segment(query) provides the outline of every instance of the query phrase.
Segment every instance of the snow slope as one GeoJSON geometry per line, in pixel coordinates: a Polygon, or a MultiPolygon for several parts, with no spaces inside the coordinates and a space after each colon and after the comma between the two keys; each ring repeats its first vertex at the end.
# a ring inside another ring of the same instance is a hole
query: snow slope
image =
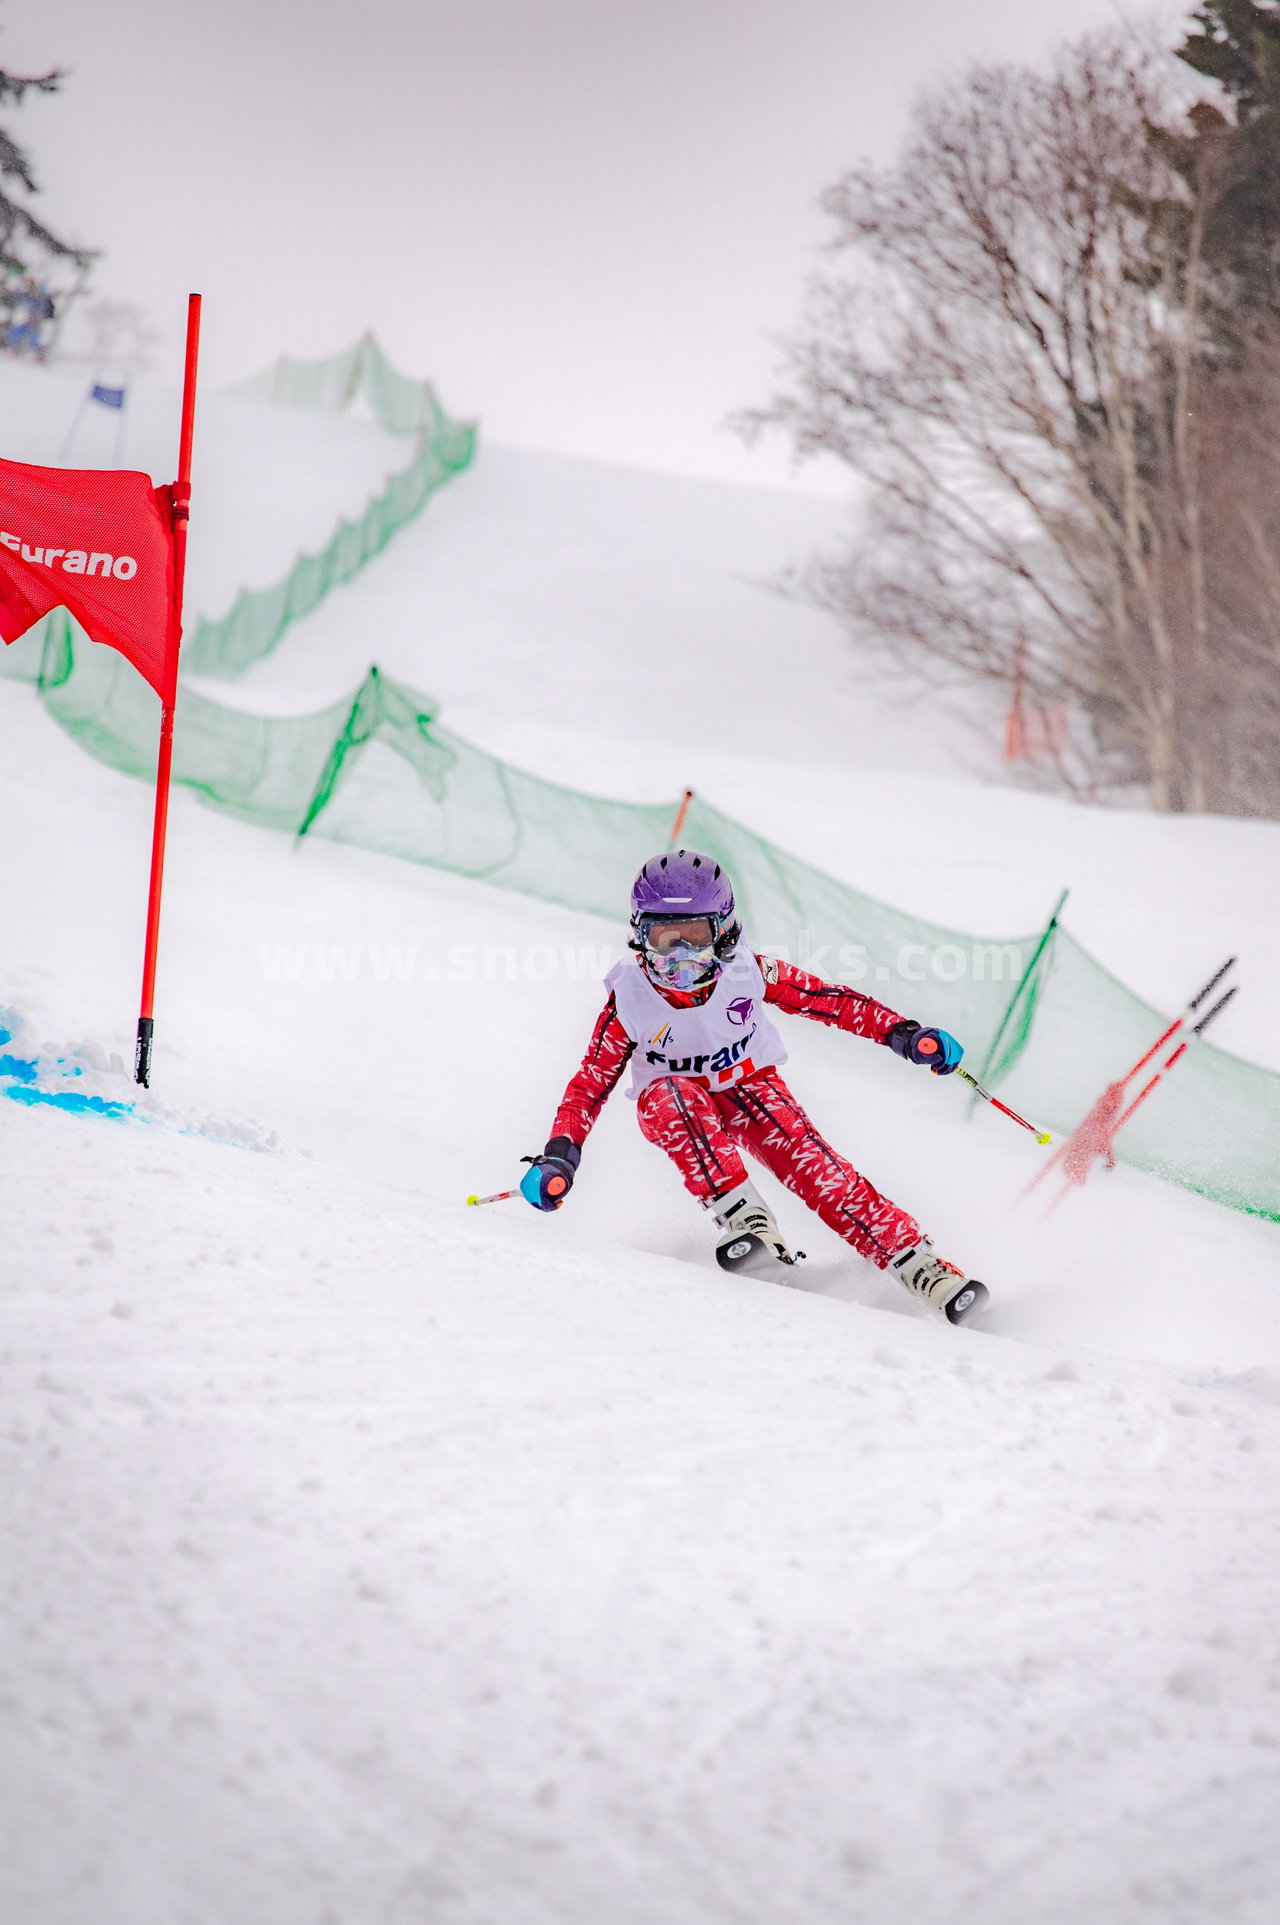
{"type": "Polygon", "coordinates": [[[463,1219],[402,1191],[172,1138],[148,1145],[46,1113],[16,1118],[23,1173],[61,1172],[72,1197],[42,1206],[10,1255],[6,1438],[8,1916],[45,1922],[362,1921],[828,1921],[1267,1921],[1274,1916],[1279,1658],[1272,1603],[1279,1373],[1130,1366],[750,1284],[738,1289],[700,1265],[463,1219]]]}
{"type": "MultiPolygon", "coordinates": [[[[482,459],[448,484],[387,552],[238,683],[200,683],[215,698],[262,712],[303,713],[352,690],[372,660],[438,699],[452,728],[539,773],[600,793],[642,800],[674,799],[689,782],[751,826],[882,899],[964,930],[1017,933],[1041,925],[1062,887],[1071,888],[1067,923],[1100,960],[1148,998],[1173,1009],[1232,952],[1248,987],[1214,1030],[1221,1045],[1280,1069],[1280,996],[1268,993],[1280,947],[1280,893],[1259,883],[1280,867],[1280,829],[1270,824],[1083,808],[1043,795],[1011,796],[998,757],[1001,717],[973,696],[905,689],[883,667],[852,651],[832,620],[764,590],[786,565],[839,538],[843,511],[828,499],[678,479],[483,444],[482,459]]],[[[322,547],[339,513],[351,516],[407,456],[407,443],[365,422],[266,408],[214,393],[202,399],[190,575],[192,608],[221,615],[243,581],[260,587],[282,576],[298,550],[322,547]]],[[[82,390],[78,373],[0,365],[0,407],[11,454],[54,461],[82,390]]],[[[141,383],[133,400],[126,457],[168,477],[176,395],[141,383]]],[[[99,409],[87,416],[76,453],[108,459],[112,424],[99,409]]]]}
{"type": "MultiPolygon", "coordinates": [[[[201,502],[201,518],[188,547],[187,604],[189,617],[224,615],[241,586],[264,587],[284,574],[297,551],[323,548],[340,516],[356,517],[390,471],[406,466],[413,444],[366,421],[254,406],[216,392],[199,396],[199,434],[195,444],[193,487],[201,502]]],[[[4,458],[60,466],[66,447],[69,465],[113,467],[118,416],[94,403],[81,407],[89,378],[87,371],[63,365],[37,369],[0,358],[0,417],[4,458]]],[[[173,481],[179,392],[142,380],[130,392],[120,466],[147,471],[158,484],[173,481]]]]}
{"type": "MultiPolygon", "coordinates": [[[[154,1100],[125,1122],[0,1101],[5,1179],[3,1801],[0,1916],[47,1925],[755,1925],[1050,1925],[1084,1916],[1113,1925],[1271,1925],[1279,1867],[1280,1642],[1273,1605],[1280,1439],[1280,1233],[1120,1168],[1047,1219],[1015,1202],[1038,1154],[1023,1134],[869,1047],[793,1022],[791,1081],[826,1130],[996,1293],[980,1330],[939,1328],[762,1179],[809,1258],[792,1289],[721,1279],[704,1223],[617,1098],[594,1136],[569,1208],[549,1220],[512,1204],[469,1213],[460,1198],[507,1185],[538,1143],[595,1011],[606,924],[320,841],[300,851],[178,797],[174,800],[154,1100]],[[483,959],[506,944],[563,958],[554,980],[483,959]]],[[[387,661],[562,777],[588,757],[615,791],[669,793],[673,768],[866,887],[979,927],[1017,926],[1071,866],[1115,962],[1157,974],[1175,902],[1212,878],[1214,899],[1167,971],[1181,989],[1205,940],[1250,953],[1249,1008],[1261,1019],[1271,968],[1256,865],[1275,857],[1272,827],[1101,815],[952,777],[917,786],[888,751],[906,719],[850,691],[890,768],[843,763],[813,615],[739,592],[728,556],[797,538],[745,490],[707,491],[704,544],[669,548],[659,480],[534,459],[482,455],[411,531],[234,694],[252,704],[307,707],[359,673],[374,629],[405,651],[387,661]],[[699,740],[686,706],[657,699],[676,670],[702,698],[723,671],[725,633],[742,633],[754,673],[785,662],[768,695],[779,759],[699,740]],[[465,580],[501,512],[542,532],[502,585],[465,580]],[[670,664],[642,649],[628,592],[685,623],[670,664]],[[410,620],[450,601],[464,644],[450,653],[410,620]],[[572,532],[592,507],[593,586],[572,532]],[[645,564],[636,502],[654,502],[645,564]]],[[[1,1005],[25,1019],[19,1041],[87,1051],[81,1087],[124,1100],[138,966],[149,798],[62,738],[27,689],[0,682],[1,1005]]],[[[322,479],[340,505],[350,429],[288,416],[308,451],[317,537],[322,479]]],[[[239,485],[232,454],[208,487],[239,485]]],[[[272,487],[268,426],[257,485],[272,487]]]]}

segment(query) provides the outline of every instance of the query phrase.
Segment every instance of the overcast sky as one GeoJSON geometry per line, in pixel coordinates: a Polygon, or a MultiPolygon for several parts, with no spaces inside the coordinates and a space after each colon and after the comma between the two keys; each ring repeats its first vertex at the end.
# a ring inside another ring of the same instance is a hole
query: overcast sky
{"type": "Polygon", "coordinates": [[[166,336],[166,373],[175,367],[187,289],[205,293],[207,378],[229,381],[287,351],[323,355],[371,325],[407,372],[431,374],[452,410],[478,415],[492,439],[696,474],[769,482],[787,471],[783,449],[746,452],[719,425],[728,411],[760,400],[824,228],[813,204],[822,186],[859,155],[891,158],[915,92],[975,57],[1037,58],[1058,38],[1115,17],[1112,0],[689,0],[0,0],[0,65],[23,72],[61,63],[73,71],[62,94],[4,114],[36,158],[49,223],[104,250],[99,291],[140,301],[166,336]]]}

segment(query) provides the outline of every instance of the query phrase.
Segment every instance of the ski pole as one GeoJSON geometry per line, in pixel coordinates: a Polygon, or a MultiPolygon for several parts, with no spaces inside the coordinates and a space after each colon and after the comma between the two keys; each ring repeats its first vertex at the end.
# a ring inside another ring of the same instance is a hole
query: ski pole
{"type": "Polygon", "coordinates": [[[467,1205],[474,1206],[489,1204],[512,1198],[520,1193],[517,1188],[508,1191],[486,1196],[471,1195],[466,1200],[467,1205]]]}
{"type": "Polygon", "coordinates": [[[1039,1145],[1048,1145],[1052,1140],[1051,1135],[1023,1117],[985,1089],[976,1078],[961,1066],[957,1066],[955,1073],[965,1081],[978,1096],[1034,1135],[1039,1145]]]}

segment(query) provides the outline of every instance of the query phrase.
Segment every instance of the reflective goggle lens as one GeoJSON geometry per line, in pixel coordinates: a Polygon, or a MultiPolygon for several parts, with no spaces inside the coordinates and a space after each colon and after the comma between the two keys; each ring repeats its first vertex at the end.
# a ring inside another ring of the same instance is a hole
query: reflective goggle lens
{"type": "Polygon", "coordinates": [[[678,946],[687,951],[712,951],[716,934],[711,919],[705,916],[681,919],[643,918],[641,926],[641,935],[646,948],[656,955],[667,955],[678,946]]]}

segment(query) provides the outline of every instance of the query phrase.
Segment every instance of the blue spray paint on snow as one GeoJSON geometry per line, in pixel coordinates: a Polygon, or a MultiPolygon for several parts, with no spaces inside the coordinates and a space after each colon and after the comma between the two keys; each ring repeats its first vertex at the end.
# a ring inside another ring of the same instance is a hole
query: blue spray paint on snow
{"type": "MultiPolygon", "coordinates": [[[[76,1114],[92,1113],[110,1117],[123,1117],[133,1114],[133,1105],[112,1101],[96,1096],[73,1091],[51,1092],[21,1084],[9,1084],[2,1092],[12,1100],[30,1106],[45,1105],[76,1114]]],[[[5,1059],[0,1059],[1,1069],[5,1059]]]]}
{"type": "MultiPolygon", "coordinates": [[[[113,1118],[131,1115],[135,1109],[131,1103],[119,1102],[77,1091],[42,1088],[39,1083],[40,1058],[27,1058],[10,1053],[0,1054],[0,1094],[31,1108],[40,1104],[74,1114],[95,1114],[113,1118]]],[[[15,1040],[15,1018],[0,1008],[0,1048],[15,1040]]],[[[55,1066],[65,1076],[81,1077],[84,1072],[82,1065],[57,1057],[55,1066]]]]}
{"type": "Polygon", "coordinates": [[[161,1127],[231,1148],[274,1153],[284,1148],[275,1134],[258,1126],[212,1117],[179,1116],[157,1109],[148,1100],[147,1107],[65,1086],[76,1080],[102,1073],[124,1079],[124,1070],[116,1057],[105,1071],[101,1062],[78,1060],[78,1052],[59,1057],[39,1050],[30,1058],[3,1048],[23,1036],[24,1018],[0,1005],[0,1096],[28,1107],[45,1106],[75,1115],[96,1115],[112,1120],[127,1120],[140,1127],[161,1127]]]}

